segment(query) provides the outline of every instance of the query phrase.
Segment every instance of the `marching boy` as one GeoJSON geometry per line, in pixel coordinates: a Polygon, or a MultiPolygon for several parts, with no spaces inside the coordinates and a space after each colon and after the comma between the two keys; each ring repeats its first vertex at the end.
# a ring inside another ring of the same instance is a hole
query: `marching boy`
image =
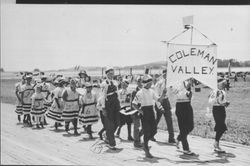
{"type": "Polygon", "coordinates": [[[166,93],[166,90],[164,90],[160,98],[151,88],[152,82],[152,77],[149,75],[145,75],[143,78],[142,82],[143,84],[143,88],[138,91],[132,103],[134,108],[142,115],[142,126],[144,137],[144,146],[145,156],[148,158],[153,158],[153,157],[149,151],[148,143],[151,138],[153,138],[157,131],[157,127],[155,118],[154,109],[155,102],[159,103],[163,98],[166,93]]]}

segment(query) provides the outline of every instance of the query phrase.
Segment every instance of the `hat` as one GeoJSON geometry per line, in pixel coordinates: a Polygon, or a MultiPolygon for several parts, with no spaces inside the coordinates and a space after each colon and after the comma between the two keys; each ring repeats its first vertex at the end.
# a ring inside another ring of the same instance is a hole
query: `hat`
{"type": "Polygon", "coordinates": [[[219,76],[217,78],[217,83],[221,83],[222,82],[226,80],[222,77],[220,76],[219,76]]]}
{"type": "Polygon", "coordinates": [[[92,87],[92,84],[90,82],[86,82],[85,85],[86,88],[92,87]]]}
{"type": "Polygon", "coordinates": [[[164,74],[167,73],[167,69],[165,69],[161,72],[164,74]]]}
{"type": "Polygon", "coordinates": [[[82,74],[88,75],[87,74],[85,70],[82,70],[77,74],[80,76],[82,74]]]}
{"type": "Polygon", "coordinates": [[[114,68],[110,66],[106,67],[105,73],[107,74],[109,71],[114,70],[114,68]]]}
{"type": "Polygon", "coordinates": [[[153,79],[152,78],[150,75],[146,74],[147,75],[144,75],[142,79],[142,83],[146,85],[147,84],[151,82],[152,82],[153,79]]]}
{"type": "Polygon", "coordinates": [[[25,77],[27,80],[28,78],[32,79],[33,75],[32,73],[27,73],[25,77]]]}
{"type": "Polygon", "coordinates": [[[127,84],[128,86],[129,84],[129,83],[128,79],[124,79],[122,82],[127,84]]]}
{"type": "Polygon", "coordinates": [[[47,79],[48,76],[44,75],[43,76],[42,74],[41,79],[47,79]]]}

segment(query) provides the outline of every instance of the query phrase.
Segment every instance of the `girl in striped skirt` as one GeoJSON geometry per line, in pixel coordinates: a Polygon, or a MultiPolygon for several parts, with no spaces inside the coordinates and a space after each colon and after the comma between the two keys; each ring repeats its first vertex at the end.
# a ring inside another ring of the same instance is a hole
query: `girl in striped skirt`
{"type": "Polygon", "coordinates": [[[15,86],[15,93],[18,100],[17,101],[16,109],[15,112],[17,113],[18,117],[19,124],[21,121],[21,116],[23,113],[22,108],[21,93],[21,86],[25,84],[25,78],[23,75],[22,80],[22,81],[17,83],[15,86]]]}
{"type": "MultiPolygon", "coordinates": [[[[50,99],[49,101],[48,98],[50,97],[50,93],[49,88],[50,90],[50,85],[47,83],[46,82],[47,78],[44,74],[41,78],[42,84],[41,83],[42,87],[42,93],[45,97],[47,101],[48,100],[48,102],[45,102],[44,105],[44,114],[46,113],[51,105],[50,99]]],[[[47,125],[47,122],[45,116],[44,119],[44,124],[47,125]]]]}
{"type": "Polygon", "coordinates": [[[62,116],[63,106],[62,94],[64,89],[64,80],[63,78],[59,78],[55,81],[58,83],[58,87],[55,88],[52,92],[53,96],[53,100],[52,105],[47,114],[47,117],[55,121],[55,129],[58,130],[56,129],[60,126],[59,124],[64,121],[63,120],[61,117],[62,116]]]}
{"type": "Polygon", "coordinates": [[[44,125],[43,127],[44,119],[44,104],[46,101],[45,96],[41,93],[42,89],[42,85],[38,84],[36,87],[36,92],[32,95],[31,100],[32,98],[32,107],[31,114],[35,119],[36,127],[39,128],[41,127],[39,126],[40,124],[43,129],[44,125]]]}
{"type": "Polygon", "coordinates": [[[77,130],[77,124],[78,116],[80,108],[80,106],[79,99],[80,95],[76,90],[76,81],[73,79],[71,79],[70,82],[70,87],[66,87],[64,91],[63,90],[62,98],[64,102],[64,106],[62,116],[62,118],[65,122],[65,131],[69,132],[69,126],[70,122],[72,122],[74,126],[74,133],[75,135],[79,135],[78,131],[77,130]]]}
{"type": "Polygon", "coordinates": [[[31,97],[33,95],[34,91],[33,87],[35,87],[31,84],[32,76],[31,74],[28,74],[24,77],[26,77],[26,82],[21,88],[21,97],[22,105],[22,109],[24,116],[24,124],[26,124],[30,126],[31,127],[32,127],[31,118],[30,114],[32,102],[31,97]]]}
{"type": "Polygon", "coordinates": [[[93,123],[94,124],[97,123],[99,118],[97,109],[96,104],[97,106],[97,96],[96,94],[92,92],[92,87],[91,83],[87,83],[89,82],[85,83],[86,90],[85,94],[81,97],[82,111],[80,115],[80,122],[84,124],[83,125],[87,126],[86,129],[90,139],[93,139],[91,127],[93,123]]]}
{"type": "Polygon", "coordinates": [[[218,79],[218,89],[211,92],[210,96],[209,97],[209,103],[213,105],[212,111],[215,122],[215,127],[214,129],[216,132],[214,147],[214,151],[217,152],[221,153],[225,153],[225,151],[220,148],[219,143],[220,139],[225,131],[227,130],[227,127],[225,123],[226,114],[225,107],[226,107],[230,104],[226,99],[226,94],[224,90],[226,86],[227,82],[223,78],[219,78],[221,79],[218,79]]]}

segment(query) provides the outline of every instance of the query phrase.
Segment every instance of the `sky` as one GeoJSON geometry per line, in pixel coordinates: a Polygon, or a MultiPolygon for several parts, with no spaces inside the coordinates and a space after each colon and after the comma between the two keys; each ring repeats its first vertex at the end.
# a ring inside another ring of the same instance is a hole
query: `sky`
{"type": "MultiPolygon", "coordinates": [[[[174,5],[69,5],[65,4],[55,5],[47,5],[15,4],[15,0],[3,0],[1,3],[1,66],[6,71],[32,70],[36,68],[43,70],[63,69],[73,67],[77,65],[86,66],[121,66],[136,65],[165,60],[167,52],[166,45],[160,41],[167,41],[184,30],[182,20],[184,16],[194,15],[194,26],[208,37],[212,41],[218,45],[217,53],[217,57],[221,59],[226,59],[233,58],[241,61],[250,60],[250,5],[238,6],[174,5]]],[[[193,44],[211,44],[210,40],[200,37],[199,33],[193,32],[193,44]]],[[[189,32],[174,40],[177,43],[190,42],[191,33],[189,32]]]]}

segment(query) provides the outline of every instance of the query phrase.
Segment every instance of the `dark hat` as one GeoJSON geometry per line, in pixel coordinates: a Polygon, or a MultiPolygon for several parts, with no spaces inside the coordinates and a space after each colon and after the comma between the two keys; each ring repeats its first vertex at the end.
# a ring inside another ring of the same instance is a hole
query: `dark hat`
{"type": "Polygon", "coordinates": [[[80,76],[82,74],[87,75],[86,71],[85,70],[81,70],[78,74],[80,76]]]}
{"type": "Polygon", "coordinates": [[[167,73],[167,69],[164,69],[162,72],[163,74],[166,73],[167,73]]]}

